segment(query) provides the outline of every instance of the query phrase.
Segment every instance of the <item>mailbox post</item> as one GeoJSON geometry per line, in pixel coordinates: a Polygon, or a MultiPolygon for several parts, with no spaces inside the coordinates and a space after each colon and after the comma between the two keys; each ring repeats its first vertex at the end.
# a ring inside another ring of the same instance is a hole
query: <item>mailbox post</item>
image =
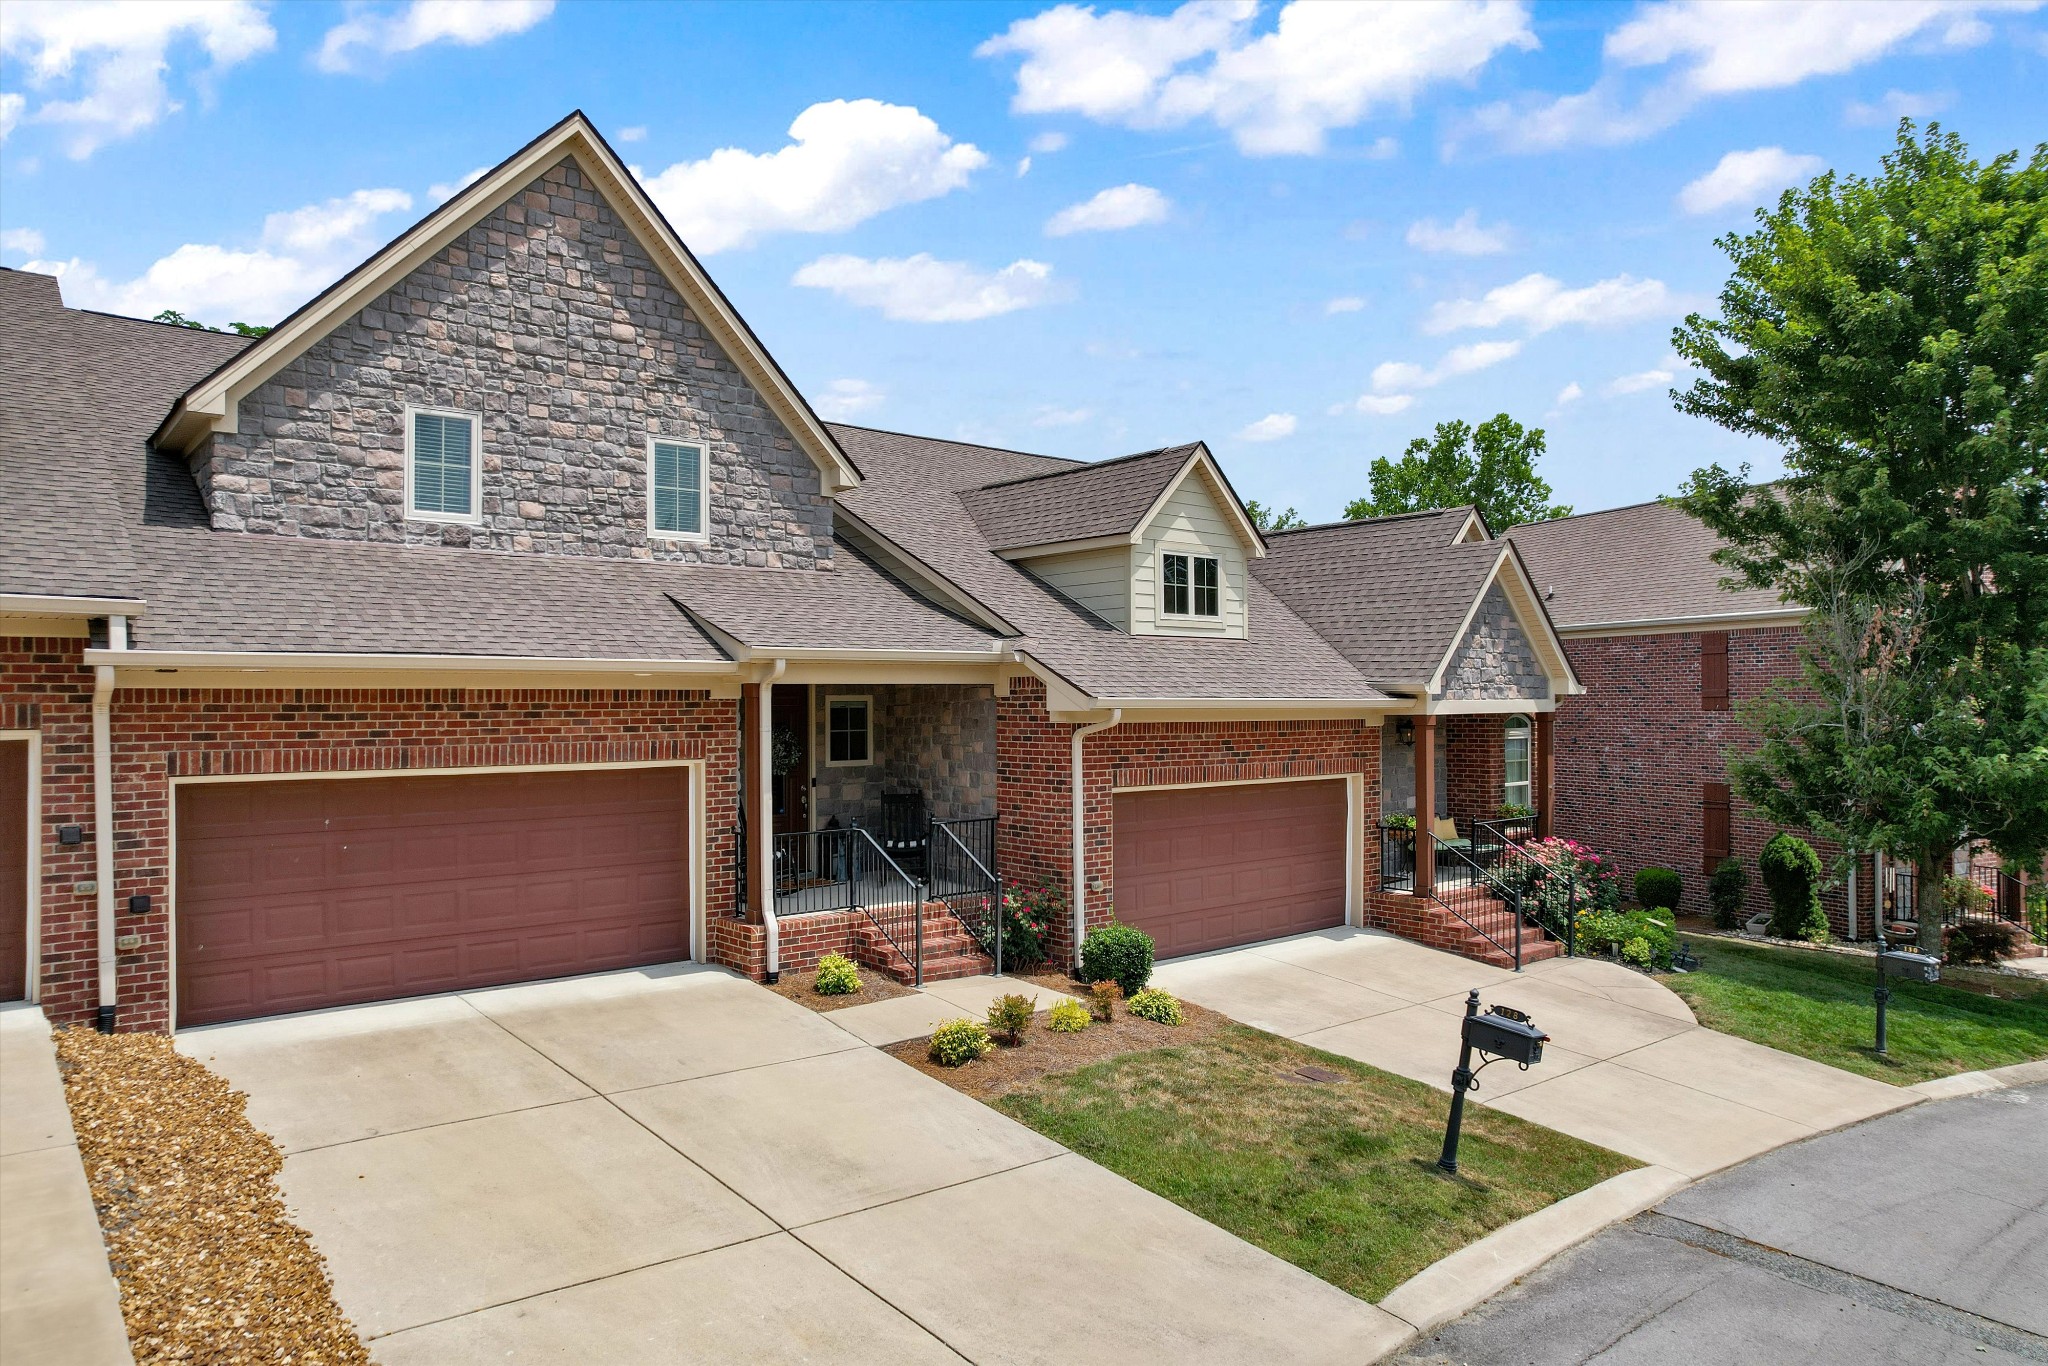
{"type": "Polygon", "coordinates": [[[1477,1088],[1477,1072],[1494,1061],[1511,1060],[1524,1069],[1542,1059],[1542,1044],[1550,1037],[1532,1024],[1524,1013],[1496,1004],[1483,1015],[1479,1013],[1480,995],[1478,988],[1470,990],[1462,1023],[1459,1063],[1453,1074],[1452,1100],[1443,1148],[1437,1165],[1444,1173],[1456,1175],[1465,1092],[1477,1088]],[[1478,1070],[1470,1066],[1475,1048],[1486,1058],[1478,1070]]]}
{"type": "Polygon", "coordinates": [[[1929,984],[1939,982],[1940,961],[1936,956],[1887,948],[1880,928],[1877,957],[1877,983],[1874,995],[1876,1007],[1876,1033],[1875,1052],[1881,1056],[1888,1056],[1887,1031],[1887,1007],[1891,992],[1886,984],[1888,975],[1929,984]]]}

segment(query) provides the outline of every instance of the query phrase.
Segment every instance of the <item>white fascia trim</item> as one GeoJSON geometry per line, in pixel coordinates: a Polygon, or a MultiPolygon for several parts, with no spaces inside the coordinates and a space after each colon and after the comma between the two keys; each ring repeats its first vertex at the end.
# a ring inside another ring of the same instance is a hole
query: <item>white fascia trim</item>
{"type": "MultiPolygon", "coordinates": [[[[1563,671],[1562,676],[1552,673],[1551,678],[1553,695],[1579,695],[1586,690],[1572,670],[1560,634],[1550,621],[1537,593],[1510,541],[1499,541],[1501,548],[1493,566],[1475,594],[1451,639],[1450,644],[1423,691],[1432,697],[1442,688],[1444,676],[1487,593],[1500,578],[1504,566],[1512,564],[1524,606],[1534,605],[1534,615],[1541,620],[1545,645],[1563,671]]],[[[1529,630],[1528,611],[1517,612],[1525,632],[1529,630]]]]}
{"type": "Polygon", "coordinates": [[[623,672],[646,675],[734,675],[738,671],[730,661],[695,661],[647,659],[292,652],[226,652],[87,649],[82,660],[88,666],[114,665],[125,671],[165,669],[397,671],[563,673],[623,672]]]}
{"type": "Polygon", "coordinates": [[[996,550],[997,556],[1008,561],[1018,561],[1057,555],[1083,553],[1091,550],[1114,549],[1138,543],[1140,533],[1114,534],[1081,539],[1043,543],[996,550]]]}
{"type": "Polygon", "coordinates": [[[631,172],[610,153],[587,120],[577,113],[429,215],[359,268],[343,287],[291,319],[180,398],[151,441],[187,455],[207,433],[237,431],[239,401],[327,333],[337,320],[352,316],[394,282],[412,272],[563,156],[574,155],[580,168],[596,177],[609,199],[690,303],[819,469],[827,495],[857,486],[862,480],[829,433],[653,207],[631,172]]]}
{"type": "Polygon", "coordinates": [[[1810,615],[1810,609],[1799,607],[1751,613],[1715,614],[1680,617],[1630,619],[1560,626],[1557,631],[1561,637],[1572,638],[1584,636],[1698,629],[1753,629],[1770,626],[1798,624],[1810,615]]]}
{"type": "Polygon", "coordinates": [[[1182,468],[1165,487],[1126,539],[1133,545],[1141,544],[1149,527],[1192,472],[1200,467],[1210,482],[1212,499],[1225,508],[1251,558],[1263,558],[1267,554],[1264,540],[1239,504],[1205,444],[1198,443],[1196,448],[1182,468]]]}
{"type": "Polygon", "coordinates": [[[1480,542],[1496,539],[1488,533],[1483,519],[1476,509],[1469,513],[1452,539],[1452,544],[1480,542]],[[1480,533],[1476,538],[1469,534],[1475,530],[1480,533]]]}
{"type": "Polygon", "coordinates": [[[63,617],[141,616],[146,611],[146,601],[138,599],[58,595],[51,596],[0,593],[0,614],[63,617]]]}
{"type": "Polygon", "coordinates": [[[899,569],[913,579],[917,579],[956,611],[986,628],[1007,636],[1021,635],[1018,628],[932,567],[877,530],[870,524],[835,501],[834,516],[843,518],[884,557],[899,560],[899,569]]]}

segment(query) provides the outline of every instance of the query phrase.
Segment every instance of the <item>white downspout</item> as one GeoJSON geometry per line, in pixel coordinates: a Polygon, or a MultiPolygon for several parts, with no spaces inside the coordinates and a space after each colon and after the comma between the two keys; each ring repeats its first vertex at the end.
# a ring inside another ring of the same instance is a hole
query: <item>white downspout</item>
{"type": "MultiPolygon", "coordinates": [[[[104,1033],[113,1033],[118,1006],[118,964],[114,877],[115,839],[110,707],[116,672],[112,666],[102,665],[95,667],[92,720],[94,791],[94,829],[97,891],[98,1029],[104,1033]]],[[[119,652],[127,648],[127,617],[107,617],[107,649],[119,652]]]]}
{"type": "Polygon", "coordinates": [[[1071,906],[1072,916],[1073,965],[1079,967],[1081,943],[1084,937],[1087,883],[1085,861],[1085,797],[1083,743],[1088,736],[1113,728],[1121,722],[1121,708],[1113,708],[1108,719],[1076,727],[1072,735],[1071,786],[1072,792],[1071,840],[1072,886],[1071,906]]]}
{"type": "Polygon", "coordinates": [[[765,852],[762,858],[750,861],[762,870],[766,885],[755,892],[762,908],[766,953],[766,970],[771,982],[780,975],[779,925],[775,916],[773,853],[772,798],[769,784],[772,774],[772,687],[786,671],[787,658],[777,658],[759,685],[755,771],[748,776],[760,796],[757,806],[762,818],[762,829],[749,833],[765,852]]]}

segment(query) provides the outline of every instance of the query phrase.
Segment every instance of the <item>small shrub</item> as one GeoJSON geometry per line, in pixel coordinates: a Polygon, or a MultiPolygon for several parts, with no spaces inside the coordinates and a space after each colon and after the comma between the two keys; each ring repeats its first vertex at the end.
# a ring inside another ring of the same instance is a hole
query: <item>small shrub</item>
{"type": "Polygon", "coordinates": [[[1109,980],[1117,982],[1127,999],[1145,988],[1153,969],[1154,943],[1150,936],[1130,926],[1113,923],[1090,931],[1083,940],[1081,960],[1083,979],[1092,982],[1109,980]]]}
{"type": "Polygon", "coordinates": [[[1019,994],[1006,994],[992,1003],[987,1009],[987,1025],[989,1032],[1003,1044],[1013,1046],[1022,1044],[1023,1033],[1035,1012],[1036,1006],[1035,998],[1029,998],[1019,994]]]}
{"type": "Polygon", "coordinates": [[[1387,816],[1384,823],[1388,830],[1413,832],[1416,828],[1416,816],[1411,813],[1394,813],[1387,816]]]}
{"type": "Polygon", "coordinates": [[[1948,914],[1965,918],[1983,920],[1993,918],[1997,903],[1991,893],[1972,878],[1950,875],[1942,880],[1942,897],[1944,909],[1948,914]]]}
{"type": "Polygon", "coordinates": [[[1621,960],[1633,966],[1647,968],[1652,965],[1654,954],[1651,943],[1646,937],[1636,936],[1623,943],[1619,949],[1621,960]]]}
{"type": "Polygon", "coordinates": [[[1743,921],[1750,880],[1747,871],[1739,861],[1732,858],[1723,858],[1709,879],[1708,897],[1715,926],[1726,931],[1734,929],[1743,921]]]}
{"type": "Polygon", "coordinates": [[[1006,970],[1031,972],[1046,960],[1046,945],[1052,926],[1065,923],[1067,900],[1050,886],[1031,888],[1016,883],[1004,891],[995,915],[989,916],[975,932],[982,951],[993,957],[996,949],[996,915],[1001,916],[1003,965],[1006,970]]]}
{"type": "Polygon", "coordinates": [[[1170,1026],[1180,1026],[1184,1019],[1180,1002],[1169,993],[1158,989],[1145,989],[1130,997],[1127,1004],[1127,1011],[1132,1015],[1170,1026]]]}
{"type": "Polygon", "coordinates": [[[1682,888],[1681,874],[1671,869],[1660,867],[1646,867],[1636,874],[1634,884],[1636,900],[1645,908],[1658,908],[1676,911],[1680,903],[1682,888]]]}
{"type": "Polygon", "coordinates": [[[814,986],[815,993],[826,995],[842,995],[858,993],[863,986],[855,963],[842,955],[833,952],[819,959],[814,986]]]}
{"type": "Polygon", "coordinates": [[[1822,867],[1817,854],[1802,838],[1783,831],[1766,844],[1759,858],[1759,870],[1773,906],[1767,933],[1775,937],[1826,944],[1831,934],[1820,894],[1822,867]]]}
{"type": "Polygon", "coordinates": [[[1051,1032],[1072,1034],[1084,1031],[1092,1021],[1089,1008],[1074,1000],[1063,1000],[1052,1007],[1048,1013],[1046,1026],[1051,1032]]]}
{"type": "Polygon", "coordinates": [[[1642,910],[1615,912],[1589,910],[1580,914],[1576,931],[1578,952],[1597,955],[1614,949],[1624,961],[1634,966],[1660,971],[1670,968],[1677,945],[1676,937],[1667,912],[1642,910]]]}
{"type": "Polygon", "coordinates": [[[1112,1020],[1116,1001],[1124,999],[1124,992],[1116,981],[1098,981],[1091,984],[1089,1008],[1095,1020],[1106,1022],[1112,1020]]]}
{"type": "Polygon", "coordinates": [[[1966,922],[1947,929],[1944,936],[1944,960],[1954,965],[1992,965],[2015,954],[2018,943],[2018,928],[2004,921],[1986,920],[1966,922]]]}
{"type": "Polygon", "coordinates": [[[940,1023],[929,1040],[928,1055],[931,1060],[947,1067],[957,1067],[985,1057],[996,1049],[983,1025],[966,1018],[958,1018],[940,1023]]]}

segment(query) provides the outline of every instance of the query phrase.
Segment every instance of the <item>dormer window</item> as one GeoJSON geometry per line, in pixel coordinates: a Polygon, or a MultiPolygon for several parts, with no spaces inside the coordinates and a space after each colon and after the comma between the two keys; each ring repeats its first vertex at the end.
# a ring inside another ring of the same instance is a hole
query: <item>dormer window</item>
{"type": "Polygon", "coordinates": [[[476,414],[426,409],[407,409],[405,491],[407,517],[418,520],[479,524],[481,464],[477,436],[480,424],[476,414]]]}
{"type": "Polygon", "coordinates": [[[1168,616],[1188,616],[1213,619],[1221,617],[1219,561],[1216,557],[1178,553],[1163,554],[1164,610],[1168,616]]]}
{"type": "Polygon", "coordinates": [[[707,462],[705,449],[701,445],[653,437],[649,438],[649,535],[666,539],[705,540],[705,508],[707,501],[707,462]]]}

